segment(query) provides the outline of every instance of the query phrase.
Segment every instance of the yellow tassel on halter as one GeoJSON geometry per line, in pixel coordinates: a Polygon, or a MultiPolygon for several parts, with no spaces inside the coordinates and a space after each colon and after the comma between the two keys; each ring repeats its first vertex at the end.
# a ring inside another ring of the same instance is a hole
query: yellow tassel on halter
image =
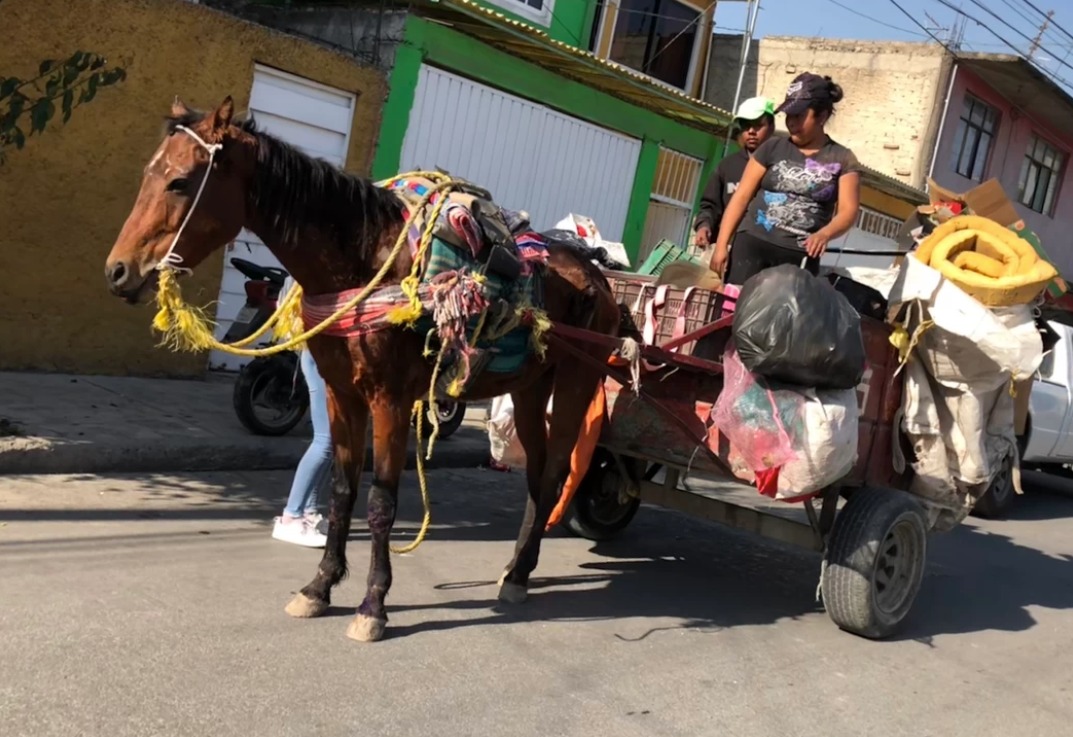
{"type": "Polygon", "coordinates": [[[158,282],[157,301],[159,308],[153,320],[153,327],[162,334],[161,344],[176,350],[182,350],[199,352],[211,348],[216,343],[213,333],[213,326],[204,310],[187,304],[183,301],[181,291],[175,272],[171,269],[164,269],[159,273],[158,282]]]}
{"type": "Polygon", "coordinates": [[[544,360],[546,356],[546,342],[543,336],[553,327],[545,311],[532,309],[532,330],[530,338],[530,342],[534,351],[541,360],[544,360]]]}

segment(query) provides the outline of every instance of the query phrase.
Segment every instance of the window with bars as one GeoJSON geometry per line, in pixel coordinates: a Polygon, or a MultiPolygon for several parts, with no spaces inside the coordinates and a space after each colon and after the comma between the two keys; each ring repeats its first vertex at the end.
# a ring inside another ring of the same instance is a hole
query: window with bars
{"type": "Polygon", "coordinates": [[[1019,199],[1022,204],[1035,211],[1049,216],[1053,214],[1065,159],[1065,155],[1038,136],[1034,136],[1029,144],[1019,177],[1019,199]]]}
{"type": "Polygon", "coordinates": [[[688,246],[693,205],[698,191],[704,161],[661,146],[648,208],[638,264],[664,239],[680,246],[688,246]]]}
{"type": "Polygon", "coordinates": [[[902,221],[861,205],[858,216],[856,227],[865,232],[889,239],[896,240],[902,227],[902,221]]]}
{"type": "Polygon", "coordinates": [[[962,111],[954,141],[952,167],[959,175],[974,181],[982,181],[986,172],[989,156],[998,124],[998,111],[970,94],[966,94],[962,111]]]}

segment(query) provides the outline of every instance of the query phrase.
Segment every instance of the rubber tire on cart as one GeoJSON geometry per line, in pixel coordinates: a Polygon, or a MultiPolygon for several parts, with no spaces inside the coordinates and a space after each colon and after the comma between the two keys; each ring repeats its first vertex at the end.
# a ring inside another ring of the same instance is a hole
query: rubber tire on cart
{"type": "Polygon", "coordinates": [[[986,492],[978,499],[973,507],[971,515],[987,519],[997,519],[1004,518],[1014,503],[1017,495],[1013,482],[1013,467],[1012,458],[1007,457],[986,492]]]}
{"type": "Polygon", "coordinates": [[[823,601],[829,616],[841,629],[871,639],[882,639],[897,631],[909,614],[922,582],[925,567],[928,529],[924,509],[908,494],[898,490],[864,487],[854,491],[836,519],[827,548],[822,586],[823,601]]]}
{"type": "Polygon", "coordinates": [[[309,395],[301,375],[297,370],[297,357],[284,353],[255,358],[242,368],[235,382],[232,395],[233,407],[241,423],[252,433],[264,436],[281,436],[290,432],[304,417],[309,407],[309,395]],[[266,381],[275,383],[274,390],[279,393],[288,391],[289,412],[277,423],[266,423],[254,411],[254,396],[266,381]]]}
{"type": "Polygon", "coordinates": [[[568,509],[564,515],[563,524],[572,533],[585,539],[598,542],[613,539],[630,524],[640,506],[640,500],[635,497],[628,497],[624,504],[621,497],[626,481],[610,453],[599,447],[594,454],[588,470],[582,480],[568,509]]]}
{"type": "MultiPolygon", "coordinates": [[[[466,404],[462,402],[437,402],[434,406],[426,402],[425,409],[425,416],[422,420],[422,435],[425,439],[431,436],[434,428],[433,421],[433,413],[437,414],[439,421],[438,439],[444,439],[455,433],[462,426],[466,412],[466,404]]],[[[417,419],[416,414],[411,421],[416,429],[417,419]]]]}

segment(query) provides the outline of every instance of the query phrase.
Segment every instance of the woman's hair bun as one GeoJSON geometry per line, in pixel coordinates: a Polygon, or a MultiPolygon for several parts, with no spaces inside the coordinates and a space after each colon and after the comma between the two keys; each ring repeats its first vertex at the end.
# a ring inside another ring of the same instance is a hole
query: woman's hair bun
{"type": "Polygon", "coordinates": [[[844,93],[840,85],[832,81],[831,76],[825,76],[824,78],[828,84],[828,91],[830,99],[833,104],[839,103],[844,98],[844,93]]]}

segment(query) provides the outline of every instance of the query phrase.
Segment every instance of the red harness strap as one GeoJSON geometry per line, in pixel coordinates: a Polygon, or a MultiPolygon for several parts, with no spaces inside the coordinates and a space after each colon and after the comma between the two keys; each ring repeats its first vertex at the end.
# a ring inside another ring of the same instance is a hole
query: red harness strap
{"type": "MultiPolygon", "coordinates": [[[[374,291],[367,299],[352,308],[324,330],[322,334],[339,337],[351,337],[370,334],[392,326],[386,319],[389,312],[397,307],[407,304],[409,300],[398,287],[384,287],[374,291]]],[[[362,288],[356,288],[336,293],[317,295],[302,295],[302,316],[305,329],[310,329],[322,323],[360,292],[362,288]]]]}

